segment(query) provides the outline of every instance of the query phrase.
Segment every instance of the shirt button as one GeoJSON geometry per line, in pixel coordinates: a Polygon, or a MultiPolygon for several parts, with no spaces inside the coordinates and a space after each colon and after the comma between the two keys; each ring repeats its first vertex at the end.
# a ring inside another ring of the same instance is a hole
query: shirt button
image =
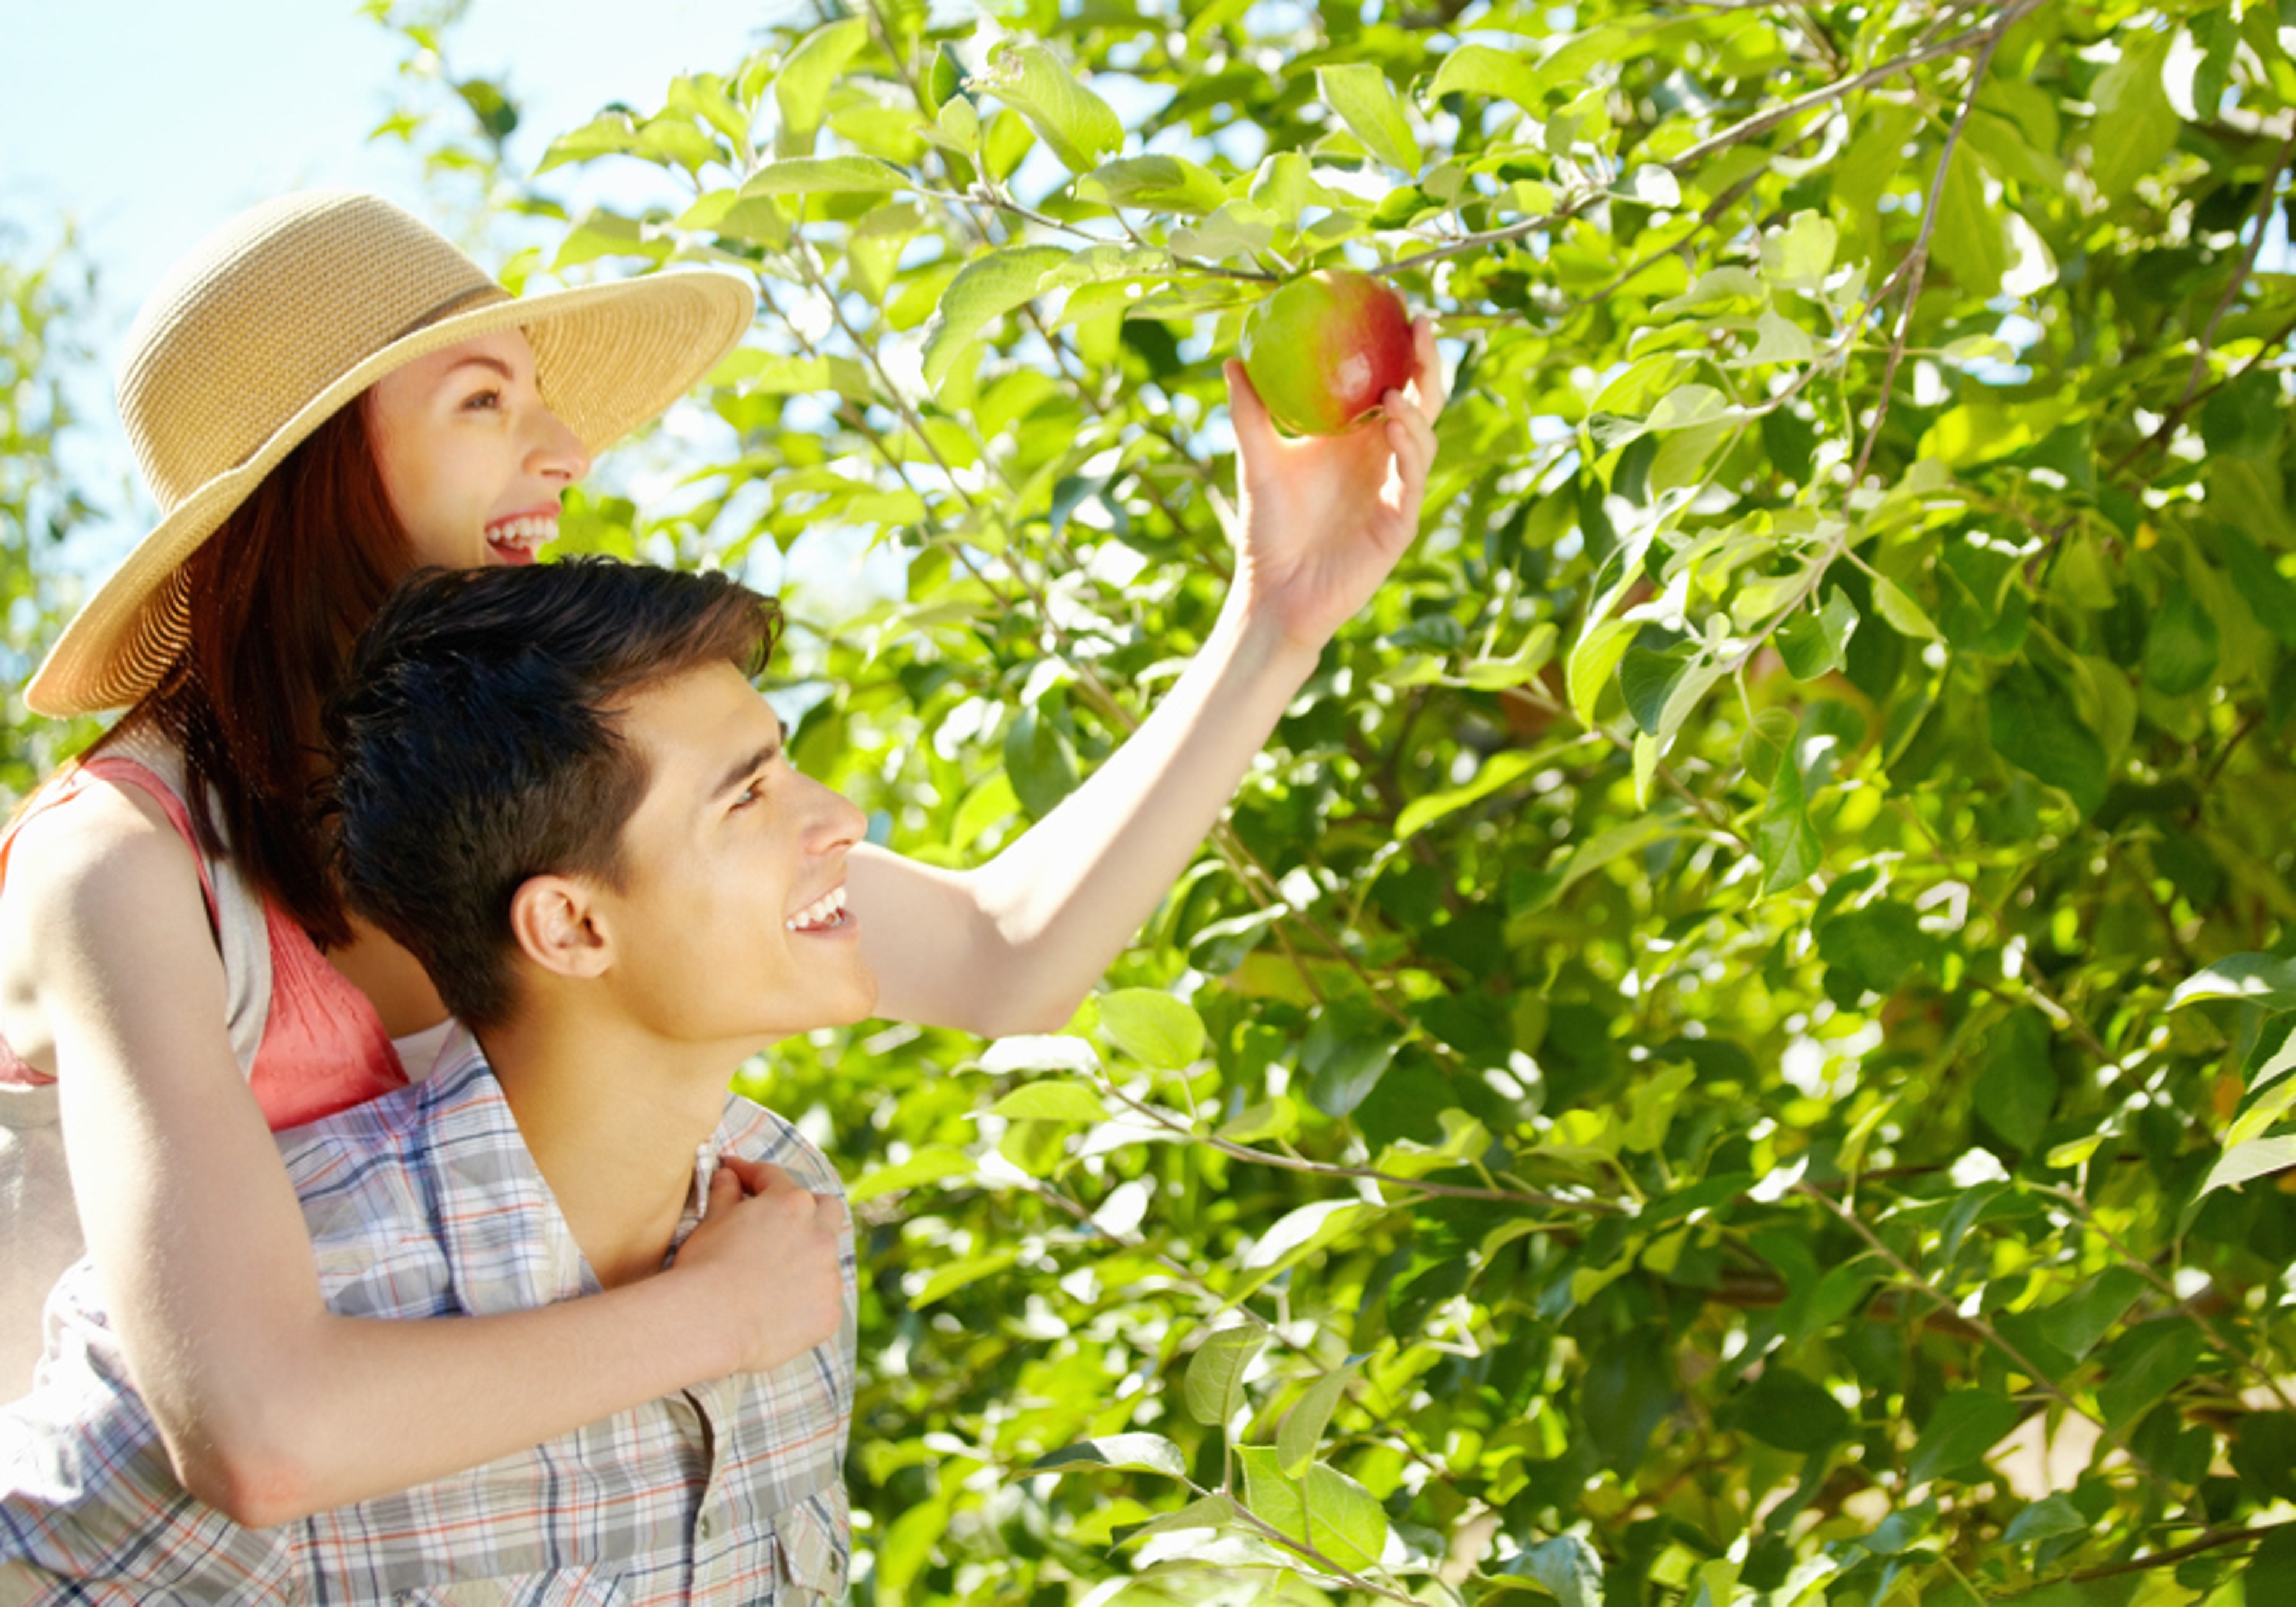
{"type": "Polygon", "coordinates": [[[714,1518],[706,1513],[700,1519],[697,1525],[697,1535],[700,1539],[708,1540],[714,1537],[715,1529],[714,1518]]]}

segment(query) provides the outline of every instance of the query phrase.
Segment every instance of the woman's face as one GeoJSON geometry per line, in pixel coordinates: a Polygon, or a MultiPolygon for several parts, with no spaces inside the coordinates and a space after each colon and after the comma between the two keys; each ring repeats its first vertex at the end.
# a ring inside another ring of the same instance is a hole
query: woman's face
{"type": "Polygon", "coordinates": [[[414,361],[378,381],[366,394],[367,420],[380,474],[394,511],[407,532],[417,564],[458,568],[529,563],[556,533],[561,496],[589,466],[587,451],[539,396],[533,351],[523,332],[512,330],[477,337],[414,361]]]}

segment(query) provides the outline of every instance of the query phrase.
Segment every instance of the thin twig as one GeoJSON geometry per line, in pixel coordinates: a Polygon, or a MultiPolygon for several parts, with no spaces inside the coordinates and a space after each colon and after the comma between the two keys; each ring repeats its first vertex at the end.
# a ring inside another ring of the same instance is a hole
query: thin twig
{"type": "Polygon", "coordinates": [[[2285,1523],[2207,1532],[2198,1539],[2183,1546],[2123,1562],[2070,1573],[2054,1583],[2079,1583],[2154,1570],[2223,1546],[2264,1537],[2292,1525],[2285,1523]]]}
{"type": "Polygon", "coordinates": [[[1908,282],[1895,334],[1886,357],[1874,422],[1856,461],[1849,484],[1853,489],[1861,482],[1890,409],[1894,378],[1901,362],[1923,286],[1941,197],[1963,131],[1972,113],[1989,64],[2005,34],[2021,12],[2015,4],[2000,13],[1975,63],[1966,94],[1947,136],[1923,209],[1920,228],[1909,258],[1908,282]]]}

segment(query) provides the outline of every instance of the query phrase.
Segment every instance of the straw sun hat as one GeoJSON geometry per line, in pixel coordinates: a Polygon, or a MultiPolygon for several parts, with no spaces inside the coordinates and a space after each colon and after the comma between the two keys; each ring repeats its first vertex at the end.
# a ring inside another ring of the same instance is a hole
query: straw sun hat
{"type": "Polygon", "coordinates": [[[478,335],[518,327],[531,340],[543,397],[592,453],[668,406],[738,342],[752,319],[753,292],[744,280],[722,271],[677,271],[514,298],[441,235],[388,201],[356,192],[313,191],[277,198],[234,218],[195,247],[151,296],[129,333],[118,381],[125,431],[164,517],[79,611],[24,693],[28,706],[45,716],[91,713],[131,703],[154,685],[188,640],[189,609],[180,566],[298,444],[370,384],[409,361],[478,335]]]}

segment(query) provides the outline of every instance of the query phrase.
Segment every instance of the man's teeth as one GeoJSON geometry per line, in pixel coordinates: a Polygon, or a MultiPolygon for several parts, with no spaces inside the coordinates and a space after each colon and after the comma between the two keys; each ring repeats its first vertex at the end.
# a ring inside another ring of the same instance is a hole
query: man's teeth
{"type": "Polygon", "coordinates": [[[533,549],[555,537],[557,520],[543,516],[529,516],[502,521],[487,528],[486,537],[491,543],[533,549]]]}
{"type": "Polygon", "coordinates": [[[824,929],[843,923],[846,906],[846,890],[840,886],[808,906],[789,919],[786,925],[789,930],[796,931],[824,929]]]}

